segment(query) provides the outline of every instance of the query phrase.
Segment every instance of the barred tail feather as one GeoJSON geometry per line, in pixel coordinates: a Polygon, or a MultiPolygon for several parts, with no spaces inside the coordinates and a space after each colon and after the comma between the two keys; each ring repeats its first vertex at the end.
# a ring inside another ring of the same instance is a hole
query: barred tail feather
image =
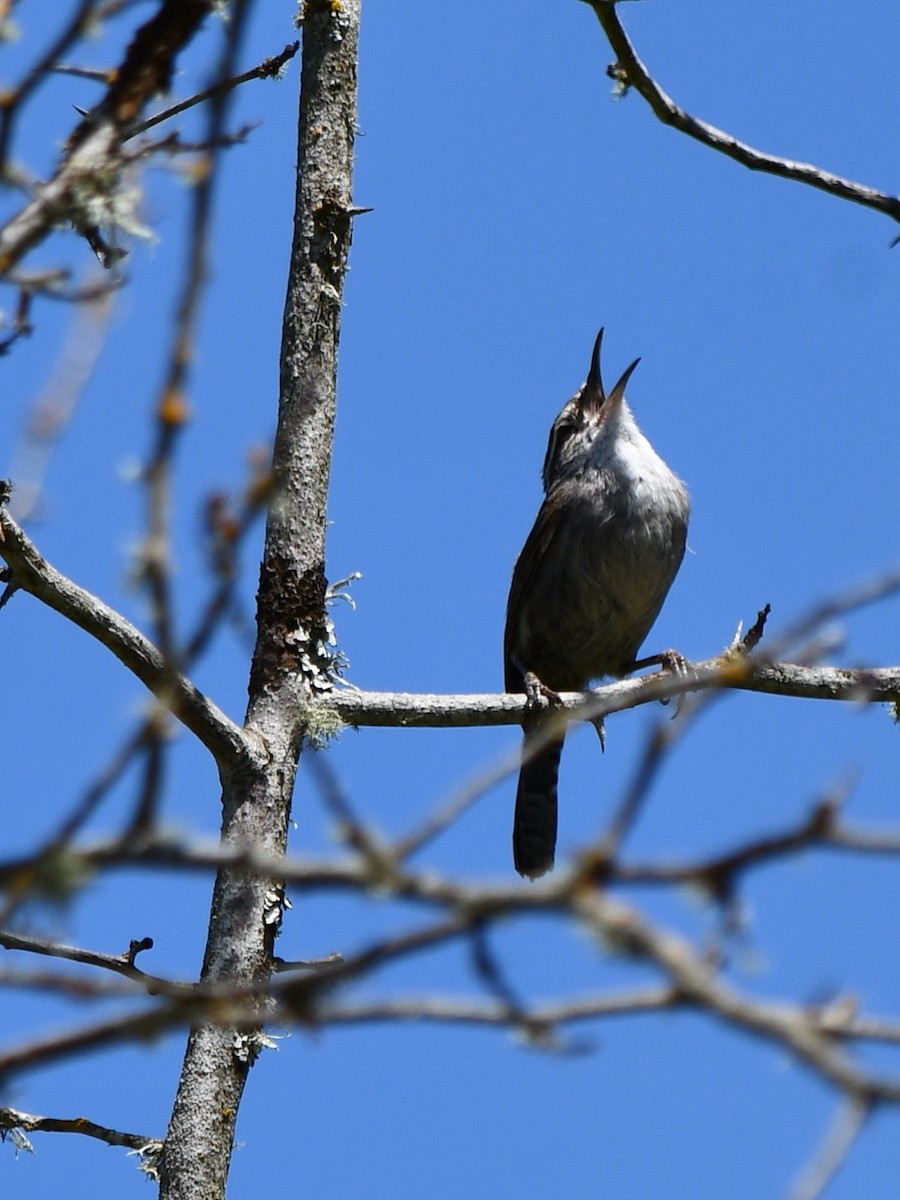
{"type": "Polygon", "coordinates": [[[518,781],[513,832],[514,865],[519,874],[534,879],[543,875],[553,867],[557,834],[557,788],[558,770],[563,742],[562,738],[553,742],[530,761],[523,764],[518,781]]]}

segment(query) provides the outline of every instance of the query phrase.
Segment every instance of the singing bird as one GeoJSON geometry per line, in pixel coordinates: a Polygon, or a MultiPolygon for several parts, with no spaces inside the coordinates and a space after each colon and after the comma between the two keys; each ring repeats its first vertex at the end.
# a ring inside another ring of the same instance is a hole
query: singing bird
{"type": "Polygon", "coordinates": [[[627,384],[640,359],[630,364],[608,396],[603,387],[600,368],[602,328],[596,338],[587,381],[562,408],[551,429],[543,469],[544,500],[514,569],[508,602],[504,646],[506,691],[528,694],[522,766],[518,780],[513,835],[514,864],[519,874],[535,879],[553,868],[557,831],[557,778],[564,733],[555,734],[541,750],[531,753],[531,743],[546,736],[549,714],[537,695],[583,690],[591,680],[628,673],[659,612],[684,556],[690,504],[686,487],[658,455],[638,427],[624,394],[627,384]]]}

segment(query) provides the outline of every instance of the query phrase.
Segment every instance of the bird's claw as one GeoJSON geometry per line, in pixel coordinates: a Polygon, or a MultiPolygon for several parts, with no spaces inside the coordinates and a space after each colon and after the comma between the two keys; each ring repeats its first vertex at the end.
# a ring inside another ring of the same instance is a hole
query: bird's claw
{"type": "Polygon", "coordinates": [[[681,675],[687,674],[691,666],[690,662],[680,651],[670,648],[660,653],[659,658],[659,665],[663,671],[668,671],[674,674],[681,675]]]}
{"type": "MultiPolygon", "coordinates": [[[[659,663],[661,671],[671,673],[677,676],[686,676],[691,668],[690,661],[680,652],[671,648],[662,652],[659,656],[659,663]]],[[[686,698],[683,693],[677,697],[672,717],[674,720],[680,713],[686,698]]],[[[664,705],[668,705],[670,699],[666,698],[660,702],[664,705]]]]}
{"type": "Polygon", "coordinates": [[[558,693],[546,685],[532,672],[527,672],[524,677],[524,682],[526,697],[526,706],[530,709],[541,710],[546,704],[557,707],[562,706],[562,701],[558,693]]]}

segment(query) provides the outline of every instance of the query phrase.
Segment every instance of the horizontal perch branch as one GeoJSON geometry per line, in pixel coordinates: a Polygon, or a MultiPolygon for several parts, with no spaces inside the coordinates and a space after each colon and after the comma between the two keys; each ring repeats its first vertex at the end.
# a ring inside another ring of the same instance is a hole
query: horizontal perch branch
{"type": "MultiPolygon", "coordinates": [[[[663,673],[610,683],[586,693],[562,693],[560,698],[563,709],[586,716],[604,715],[699,690],[714,688],[749,691],[798,698],[864,702],[895,702],[900,700],[900,666],[879,668],[845,668],[784,663],[764,664],[738,658],[707,660],[693,666],[684,674],[663,673]]],[[[430,727],[434,728],[513,725],[521,723],[525,702],[525,695],[496,693],[456,694],[401,693],[349,690],[330,694],[325,701],[348,726],[430,727]]]]}

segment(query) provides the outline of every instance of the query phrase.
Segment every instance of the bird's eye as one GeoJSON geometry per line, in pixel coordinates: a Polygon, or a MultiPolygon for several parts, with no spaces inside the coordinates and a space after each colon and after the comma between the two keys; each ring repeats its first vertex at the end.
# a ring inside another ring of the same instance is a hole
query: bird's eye
{"type": "Polygon", "coordinates": [[[550,432],[544,463],[542,475],[546,492],[550,480],[554,478],[557,473],[557,468],[566,445],[576,430],[576,423],[571,414],[563,413],[557,418],[550,432]]]}

